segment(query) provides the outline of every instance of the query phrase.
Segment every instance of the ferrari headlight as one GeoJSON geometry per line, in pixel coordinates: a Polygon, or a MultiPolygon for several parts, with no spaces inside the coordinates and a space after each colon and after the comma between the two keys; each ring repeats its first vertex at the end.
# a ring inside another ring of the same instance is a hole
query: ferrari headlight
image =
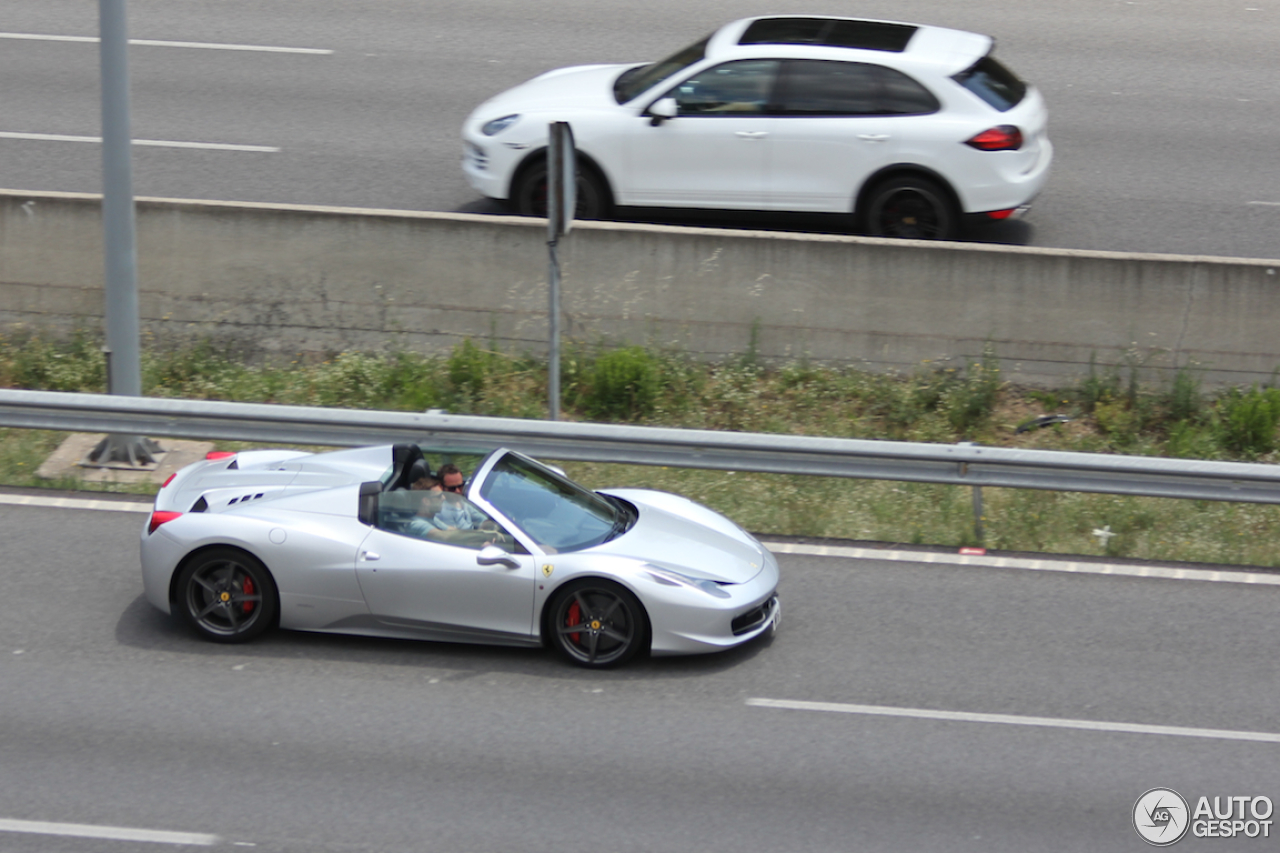
{"type": "Polygon", "coordinates": [[[487,136],[493,136],[503,131],[511,126],[519,120],[520,114],[513,114],[494,119],[481,126],[481,133],[487,136]]]}
{"type": "Polygon", "coordinates": [[[730,593],[724,590],[721,586],[710,580],[692,577],[667,569],[648,564],[643,568],[647,575],[653,580],[661,584],[669,586],[676,586],[697,589],[716,598],[730,598],[730,593]]]}

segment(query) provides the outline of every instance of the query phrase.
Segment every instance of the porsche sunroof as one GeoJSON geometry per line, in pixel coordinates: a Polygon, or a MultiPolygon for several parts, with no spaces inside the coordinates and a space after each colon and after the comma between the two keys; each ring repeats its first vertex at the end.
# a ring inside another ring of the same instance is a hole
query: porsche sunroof
{"type": "Polygon", "coordinates": [[[902,53],[918,28],[910,25],[877,21],[813,18],[769,18],[758,20],[749,25],[738,43],[745,45],[760,44],[804,44],[902,53]]]}

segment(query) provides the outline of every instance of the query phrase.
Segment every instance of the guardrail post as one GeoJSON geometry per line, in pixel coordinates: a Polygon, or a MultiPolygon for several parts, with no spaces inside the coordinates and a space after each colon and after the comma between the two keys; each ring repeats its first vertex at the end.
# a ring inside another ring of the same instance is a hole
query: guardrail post
{"type": "Polygon", "coordinates": [[[972,487],[972,502],[974,518],[974,531],[977,544],[984,545],[983,506],[983,502],[982,487],[976,485],[972,487]]]}
{"type": "MultiPolygon", "coordinates": [[[[983,545],[985,539],[983,520],[984,514],[982,489],[980,485],[971,486],[972,494],[972,504],[974,520],[974,533],[977,545],[983,545]]],[[[968,462],[960,462],[959,467],[959,473],[962,478],[968,476],[968,462]]],[[[966,446],[973,447],[978,445],[974,442],[960,442],[957,446],[966,446]]]]}

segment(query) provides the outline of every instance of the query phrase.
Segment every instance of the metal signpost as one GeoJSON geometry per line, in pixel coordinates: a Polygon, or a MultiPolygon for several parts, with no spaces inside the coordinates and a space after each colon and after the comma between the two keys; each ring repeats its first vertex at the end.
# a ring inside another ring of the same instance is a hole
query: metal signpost
{"type": "MultiPolygon", "coordinates": [[[[104,287],[108,389],[111,394],[141,396],[141,384],[134,203],[131,181],[131,144],[125,0],[99,0],[102,126],[103,130],[103,206],[105,277],[104,287]]],[[[153,441],[135,436],[111,434],[90,452],[82,464],[95,467],[113,466],[129,468],[152,464],[159,448],[153,441]]]]}
{"type": "Polygon", "coordinates": [[[549,270],[549,378],[548,391],[550,420],[558,420],[560,405],[560,271],[558,257],[558,239],[570,231],[576,208],[576,160],[572,130],[568,122],[554,122],[549,124],[547,192],[549,270]]]}

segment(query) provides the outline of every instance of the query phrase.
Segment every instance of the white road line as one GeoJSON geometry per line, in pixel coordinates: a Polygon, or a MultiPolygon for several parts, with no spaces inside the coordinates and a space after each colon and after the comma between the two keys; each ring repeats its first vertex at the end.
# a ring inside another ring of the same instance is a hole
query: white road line
{"type": "Polygon", "coordinates": [[[26,495],[0,494],[0,505],[9,505],[37,507],[144,513],[149,513],[153,507],[152,502],[130,501],[113,501],[73,498],[26,495]]]}
{"type": "Polygon", "coordinates": [[[1069,559],[1030,559],[985,555],[981,556],[947,553],[832,546],[820,546],[778,542],[761,542],[775,554],[790,554],[919,563],[1107,575],[1117,576],[1270,585],[1280,585],[1280,574],[1231,570],[1201,569],[1147,565],[1129,565],[1076,561],[1069,559]]]}
{"type": "MultiPolygon", "coordinates": [[[[276,153],[280,151],[278,147],[217,143],[133,139],[133,145],[141,146],[198,149],[269,153],[276,153]]],[[[11,132],[0,132],[0,139],[11,139],[64,142],[101,143],[101,137],[11,132]]]]}
{"type": "Polygon", "coordinates": [[[748,698],[745,703],[750,706],[780,709],[967,722],[1084,730],[1105,732],[1194,737],[1224,740],[1280,743],[1280,734],[1275,733],[1168,726],[1115,722],[932,710],[883,706],[785,700],[762,698],[748,698]]]}
{"type": "Polygon", "coordinates": [[[105,826],[6,819],[0,819],[0,831],[46,835],[129,841],[149,842],[182,845],[212,846],[218,843],[219,838],[215,835],[105,826]]]}
{"type": "MultiPolygon", "coordinates": [[[[130,39],[128,44],[140,46],[175,47],[182,48],[280,53],[316,55],[331,55],[335,51],[328,49],[298,48],[292,47],[191,42],[156,40],[130,39]]],[[[99,37],[12,33],[0,33],[0,39],[47,41],[83,43],[99,43],[99,37]]]]}
{"type": "Polygon", "coordinates": [[[1280,201],[1251,201],[1247,203],[1250,205],[1267,206],[1280,206],[1280,201]]]}

